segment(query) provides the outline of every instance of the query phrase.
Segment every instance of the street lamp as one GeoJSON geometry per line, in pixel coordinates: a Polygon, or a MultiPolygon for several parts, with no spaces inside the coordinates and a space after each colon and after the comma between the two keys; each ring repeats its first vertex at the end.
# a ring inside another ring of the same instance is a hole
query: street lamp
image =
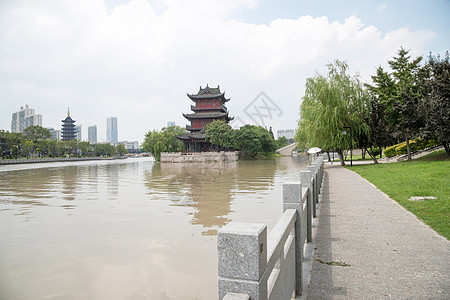
{"type": "Polygon", "coordinates": [[[351,162],[351,168],[352,166],[352,132],[351,127],[347,126],[342,127],[344,128],[343,133],[342,131],[343,135],[346,135],[347,133],[348,132],[344,129],[348,129],[350,133],[350,144],[351,142],[350,146],[351,162]]]}

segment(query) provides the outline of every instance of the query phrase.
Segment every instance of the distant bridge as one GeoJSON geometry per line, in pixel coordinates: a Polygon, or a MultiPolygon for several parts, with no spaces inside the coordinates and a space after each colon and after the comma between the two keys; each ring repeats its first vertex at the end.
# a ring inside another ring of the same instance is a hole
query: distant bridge
{"type": "Polygon", "coordinates": [[[293,143],[289,145],[288,145],[277,150],[275,151],[278,153],[279,153],[284,156],[292,156],[292,153],[295,148],[296,148],[297,144],[298,143],[293,143]]]}

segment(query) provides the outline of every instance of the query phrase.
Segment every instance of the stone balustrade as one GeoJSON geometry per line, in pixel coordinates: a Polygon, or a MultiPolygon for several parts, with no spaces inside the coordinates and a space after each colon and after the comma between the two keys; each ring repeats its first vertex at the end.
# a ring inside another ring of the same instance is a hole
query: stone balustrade
{"type": "Polygon", "coordinates": [[[283,214],[269,234],[267,232],[267,226],[263,224],[243,223],[233,222],[225,226],[219,231],[217,246],[218,251],[219,299],[230,300],[248,299],[253,300],[280,299],[278,300],[289,299],[302,294],[305,288],[304,260],[305,250],[308,243],[312,243],[312,219],[316,214],[319,201],[319,194],[323,176],[323,159],[319,157],[314,157],[311,165],[307,171],[301,171],[300,175],[301,183],[283,183],[283,214]]]}
{"type": "Polygon", "coordinates": [[[221,152],[214,151],[209,152],[192,152],[188,153],[184,152],[165,152],[161,153],[161,157],[160,162],[163,163],[174,163],[195,162],[200,162],[223,161],[237,161],[239,158],[239,151],[219,151],[221,152]]]}

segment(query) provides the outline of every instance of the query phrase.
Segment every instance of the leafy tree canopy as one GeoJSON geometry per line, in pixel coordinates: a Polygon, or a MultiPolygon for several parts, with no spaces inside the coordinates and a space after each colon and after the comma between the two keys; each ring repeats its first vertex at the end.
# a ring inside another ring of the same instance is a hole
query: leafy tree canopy
{"type": "Polygon", "coordinates": [[[253,157],[259,154],[266,154],[274,152],[276,149],[276,145],[274,140],[268,131],[264,128],[260,126],[250,125],[245,125],[235,132],[235,147],[242,151],[244,156],[248,156],[253,157]]]}
{"type": "Polygon", "coordinates": [[[43,139],[47,139],[51,138],[51,134],[49,130],[40,126],[35,125],[37,126],[30,126],[24,129],[23,132],[23,136],[27,139],[31,140],[34,142],[36,142],[43,139]]]}
{"type": "MultiPolygon", "coordinates": [[[[409,144],[409,140],[413,137],[417,135],[424,122],[423,115],[420,110],[420,105],[422,98],[422,82],[424,78],[424,73],[420,65],[422,57],[412,59],[408,50],[401,48],[394,59],[387,61],[392,71],[391,73],[387,73],[380,66],[377,70],[377,74],[372,77],[374,85],[366,85],[368,88],[372,97],[372,107],[379,108],[377,118],[380,122],[384,121],[391,131],[393,135],[406,140],[408,159],[411,159],[411,153],[409,144]]],[[[384,137],[377,133],[376,137],[379,144],[384,137]]]]}
{"type": "Polygon", "coordinates": [[[182,135],[187,133],[186,130],[178,126],[172,126],[163,128],[161,131],[155,130],[147,132],[143,145],[144,151],[150,151],[154,156],[156,161],[160,161],[160,157],[162,152],[175,152],[183,150],[183,144],[180,140],[175,137],[178,135],[182,135]]]}
{"type": "Polygon", "coordinates": [[[425,124],[421,132],[424,137],[432,139],[433,138],[442,143],[448,155],[450,155],[450,71],[449,52],[447,51],[443,60],[438,56],[433,56],[431,52],[424,69],[427,74],[424,84],[425,99],[421,108],[425,115],[425,124]]]}
{"type": "Polygon", "coordinates": [[[328,64],[328,75],[317,74],[312,78],[308,78],[306,82],[306,88],[301,107],[299,126],[295,139],[301,146],[316,147],[326,150],[336,150],[340,158],[341,164],[344,164],[342,153],[342,149],[348,149],[356,144],[356,138],[362,134],[369,135],[369,128],[367,123],[367,119],[369,104],[369,99],[368,94],[360,80],[358,75],[350,76],[348,73],[348,66],[346,62],[336,60],[333,64],[328,64]],[[352,140],[349,135],[343,135],[344,127],[350,127],[352,132],[352,140]]]}
{"type": "Polygon", "coordinates": [[[221,120],[214,120],[206,126],[206,130],[205,132],[208,138],[208,140],[211,144],[218,145],[224,148],[232,148],[234,145],[234,141],[235,133],[231,126],[225,122],[221,120]]]}

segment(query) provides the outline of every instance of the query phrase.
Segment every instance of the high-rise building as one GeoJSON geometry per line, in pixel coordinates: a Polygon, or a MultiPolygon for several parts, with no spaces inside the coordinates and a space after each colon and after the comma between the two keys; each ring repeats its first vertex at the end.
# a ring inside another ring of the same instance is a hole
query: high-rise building
{"type": "Polygon", "coordinates": [[[51,135],[51,139],[57,140],[61,140],[61,130],[56,130],[53,128],[49,127],[45,128],[48,129],[50,131],[51,135]]]}
{"type": "Polygon", "coordinates": [[[68,114],[66,118],[67,119],[62,120],[63,124],[62,125],[62,138],[60,138],[64,141],[75,140],[76,138],[76,129],[75,120],[73,120],[70,116],[70,112],[68,109],[68,114]]]}
{"type": "Polygon", "coordinates": [[[95,125],[88,127],[88,141],[92,144],[98,143],[97,142],[97,126],[95,125]]]}
{"type": "Polygon", "coordinates": [[[107,130],[106,134],[107,140],[108,142],[113,143],[118,142],[118,133],[117,118],[115,117],[110,117],[108,118],[107,119],[107,130]]]}
{"type": "Polygon", "coordinates": [[[28,105],[25,105],[25,109],[22,105],[19,111],[12,114],[11,128],[11,132],[21,132],[26,128],[30,126],[42,126],[42,115],[38,114],[35,114],[35,110],[31,108],[30,109],[28,105]]]}
{"type": "Polygon", "coordinates": [[[167,123],[167,127],[170,127],[175,126],[175,121],[168,121],[167,123]]]}
{"type": "Polygon", "coordinates": [[[128,152],[129,153],[139,153],[140,151],[140,150],[139,146],[138,141],[122,141],[117,144],[123,144],[125,148],[128,152]]]}
{"type": "Polygon", "coordinates": [[[278,130],[277,133],[277,138],[284,137],[289,141],[287,142],[293,143],[294,141],[295,134],[295,130],[293,129],[289,129],[285,130],[278,130]]]}
{"type": "Polygon", "coordinates": [[[82,141],[82,125],[76,125],[76,138],[78,141],[82,141]]]}

